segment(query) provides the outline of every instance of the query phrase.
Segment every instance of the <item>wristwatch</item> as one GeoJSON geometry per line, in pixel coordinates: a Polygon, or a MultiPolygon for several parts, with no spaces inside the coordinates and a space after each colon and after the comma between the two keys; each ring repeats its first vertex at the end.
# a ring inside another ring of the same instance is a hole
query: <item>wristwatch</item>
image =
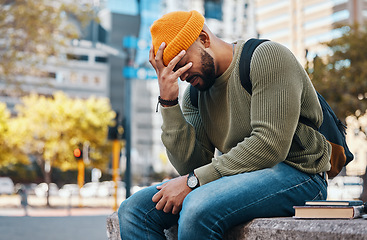
{"type": "Polygon", "coordinates": [[[200,186],[198,178],[195,176],[194,172],[190,172],[187,179],[187,186],[191,188],[192,189],[194,189],[200,186]]]}

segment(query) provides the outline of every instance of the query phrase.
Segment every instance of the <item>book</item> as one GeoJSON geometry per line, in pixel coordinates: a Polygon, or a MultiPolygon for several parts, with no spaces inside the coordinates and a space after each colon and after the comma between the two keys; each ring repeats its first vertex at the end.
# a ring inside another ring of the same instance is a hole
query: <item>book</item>
{"type": "Polygon", "coordinates": [[[363,205],[363,201],[359,200],[346,201],[338,200],[315,200],[313,201],[307,201],[306,200],[305,205],[314,206],[358,206],[363,205]]]}
{"type": "Polygon", "coordinates": [[[351,219],[359,217],[364,213],[364,207],[363,205],[357,206],[313,206],[307,205],[309,206],[296,206],[292,207],[295,209],[295,214],[294,218],[298,218],[319,219],[351,219]]]}

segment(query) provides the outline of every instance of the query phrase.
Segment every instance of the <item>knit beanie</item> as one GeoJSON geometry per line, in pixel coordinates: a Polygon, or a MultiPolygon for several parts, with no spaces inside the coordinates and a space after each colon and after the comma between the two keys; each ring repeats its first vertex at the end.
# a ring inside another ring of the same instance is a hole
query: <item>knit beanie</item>
{"type": "Polygon", "coordinates": [[[179,53],[183,50],[186,50],[195,42],[204,26],[204,17],[198,12],[194,10],[189,12],[181,11],[172,12],[164,15],[153,23],[150,29],[152,38],[152,42],[155,54],[157,54],[158,49],[162,42],[166,42],[166,47],[163,53],[163,61],[165,66],[179,53]]]}

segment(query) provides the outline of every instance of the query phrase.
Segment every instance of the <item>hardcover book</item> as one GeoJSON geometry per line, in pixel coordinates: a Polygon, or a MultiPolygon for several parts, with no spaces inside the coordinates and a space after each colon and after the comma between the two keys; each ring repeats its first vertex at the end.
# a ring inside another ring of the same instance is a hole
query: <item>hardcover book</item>
{"type": "Polygon", "coordinates": [[[320,206],[357,206],[363,205],[363,201],[359,200],[345,201],[339,200],[333,201],[335,200],[316,200],[314,201],[307,201],[306,200],[305,205],[320,206]]]}
{"type": "Polygon", "coordinates": [[[313,206],[307,205],[309,206],[294,206],[295,211],[295,215],[294,218],[299,218],[320,219],[351,219],[359,217],[364,213],[364,207],[363,205],[357,206],[313,206]]]}

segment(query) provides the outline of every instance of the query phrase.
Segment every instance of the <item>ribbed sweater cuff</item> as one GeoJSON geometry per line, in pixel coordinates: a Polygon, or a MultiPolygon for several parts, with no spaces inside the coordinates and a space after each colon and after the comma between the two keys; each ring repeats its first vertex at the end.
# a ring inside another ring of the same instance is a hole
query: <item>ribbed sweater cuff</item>
{"type": "Polygon", "coordinates": [[[162,129],[174,129],[176,130],[186,123],[186,121],[184,117],[179,104],[176,105],[168,107],[164,107],[160,106],[160,109],[163,121],[162,129]]]}
{"type": "Polygon", "coordinates": [[[202,185],[218,179],[222,177],[221,176],[220,173],[216,170],[212,164],[209,164],[205,165],[194,170],[195,174],[199,180],[201,186],[202,185]]]}

